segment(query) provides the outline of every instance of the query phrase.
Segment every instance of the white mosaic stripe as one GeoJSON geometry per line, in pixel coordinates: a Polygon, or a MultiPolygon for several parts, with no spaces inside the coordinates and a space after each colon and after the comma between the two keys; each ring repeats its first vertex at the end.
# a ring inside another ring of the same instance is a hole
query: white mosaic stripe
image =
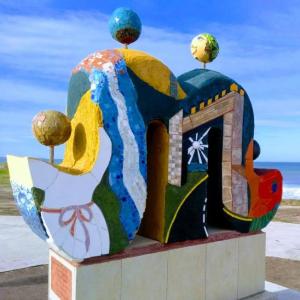
{"type": "Polygon", "coordinates": [[[108,87],[112,98],[117,108],[118,114],[117,124],[120,135],[123,142],[124,151],[123,174],[123,179],[124,185],[128,191],[136,206],[140,216],[142,218],[145,208],[147,191],[147,187],[139,168],[139,153],[138,146],[133,133],[130,127],[129,121],[128,119],[126,103],[123,95],[119,90],[117,75],[116,74],[112,63],[107,63],[103,65],[103,69],[106,73],[108,80],[108,87]]]}

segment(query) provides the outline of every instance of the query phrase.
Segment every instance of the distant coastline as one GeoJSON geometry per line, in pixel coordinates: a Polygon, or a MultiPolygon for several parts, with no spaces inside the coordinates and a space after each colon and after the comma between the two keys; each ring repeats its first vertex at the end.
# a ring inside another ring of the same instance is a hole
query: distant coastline
{"type": "MultiPolygon", "coordinates": [[[[6,157],[4,157],[0,156],[0,162],[1,164],[6,163],[6,157]]],[[[55,163],[57,164],[61,162],[63,159],[58,158],[60,159],[55,159],[55,163]]],[[[37,158],[45,161],[47,161],[50,159],[46,158],[37,158]]]]}
{"type": "MultiPolygon", "coordinates": [[[[276,169],[280,170],[283,176],[284,181],[283,190],[283,199],[289,199],[300,200],[300,162],[255,162],[255,167],[264,169],[276,169]]],[[[0,157],[0,163],[6,163],[6,158],[4,157],[0,157]]],[[[56,159],[54,163],[60,163],[63,159],[56,159]]],[[[49,159],[42,159],[46,161],[49,159]]]]}

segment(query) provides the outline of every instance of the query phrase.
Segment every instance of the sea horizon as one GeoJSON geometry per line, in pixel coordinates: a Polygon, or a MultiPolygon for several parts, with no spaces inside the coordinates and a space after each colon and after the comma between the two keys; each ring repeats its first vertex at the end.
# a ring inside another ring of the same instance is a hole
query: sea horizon
{"type": "MultiPolygon", "coordinates": [[[[283,194],[282,198],[287,199],[300,200],[300,162],[274,162],[270,161],[270,162],[255,161],[254,164],[256,168],[268,169],[272,169],[272,168],[280,170],[282,174],[283,178],[283,194]]],[[[0,163],[6,163],[6,157],[0,156],[0,163]]],[[[61,162],[63,158],[57,158],[55,161],[57,164],[61,162]]],[[[47,158],[40,158],[43,160],[47,161],[47,158]]]]}

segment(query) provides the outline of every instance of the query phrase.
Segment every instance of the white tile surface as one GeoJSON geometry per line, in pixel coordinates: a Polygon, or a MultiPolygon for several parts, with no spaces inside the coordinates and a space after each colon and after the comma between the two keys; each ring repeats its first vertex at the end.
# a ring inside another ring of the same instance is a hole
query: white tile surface
{"type": "Polygon", "coordinates": [[[265,234],[258,234],[260,235],[242,237],[238,239],[238,298],[242,298],[256,293],[264,290],[265,272],[265,234]]]}
{"type": "Polygon", "coordinates": [[[58,169],[57,169],[50,164],[40,160],[30,158],[28,159],[30,171],[33,183],[33,186],[41,189],[44,190],[46,189],[54,183],[58,174],[58,169]]]}
{"type": "Polygon", "coordinates": [[[158,253],[146,255],[125,259],[122,262],[122,282],[121,299],[124,300],[166,300],[167,274],[167,261],[168,255],[166,251],[158,253]]]}
{"type": "Polygon", "coordinates": [[[169,300],[180,300],[184,299],[195,300],[205,299],[205,270],[206,248],[206,244],[177,249],[168,252],[168,275],[167,298],[169,300]]]}
{"type": "Polygon", "coordinates": [[[77,269],[76,290],[76,299],[83,300],[97,300],[101,299],[108,300],[119,300],[121,296],[121,260],[113,261],[96,265],[83,266],[77,269]]]}
{"type": "Polygon", "coordinates": [[[238,243],[237,239],[232,239],[219,242],[211,243],[207,244],[206,265],[206,281],[205,285],[206,289],[206,300],[232,300],[237,299],[237,288],[238,280],[237,276],[238,268],[238,243]]]}

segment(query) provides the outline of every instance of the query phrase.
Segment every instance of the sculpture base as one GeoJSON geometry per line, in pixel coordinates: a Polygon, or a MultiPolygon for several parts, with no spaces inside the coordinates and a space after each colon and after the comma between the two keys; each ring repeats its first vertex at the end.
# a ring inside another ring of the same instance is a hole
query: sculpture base
{"type": "Polygon", "coordinates": [[[200,299],[227,300],[239,299],[263,291],[265,278],[265,233],[247,234],[242,234],[230,231],[221,231],[210,234],[210,238],[203,240],[199,240],[163,245],[155,241],[138,236],[131,246],[121,253],[109,256],[91,258],[79,263],[68,260],[50,249],[49,258],[49,299],[91,300],[96,299],[112,300],[117,299],[129,300],[166,299],[200,299]]]}

